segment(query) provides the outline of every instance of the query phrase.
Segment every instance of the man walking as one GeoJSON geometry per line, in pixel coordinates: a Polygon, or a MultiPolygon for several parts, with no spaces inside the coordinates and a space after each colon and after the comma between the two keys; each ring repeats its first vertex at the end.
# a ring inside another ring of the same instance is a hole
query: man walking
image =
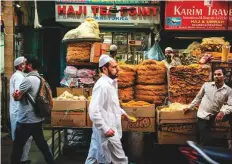
{"type": "Polygon", "coordinates": [[[225,84],[224,81],[226,73],[226,70],[223,68],[216,68],[214,72],[214,82],[208,82],[204,83],[201,89],[195,98],[189,106],[188,108],[184,109],[184,112],[186,112],[192,108],[200,103],[200,105],[197,114],[198,119],[197,122],[198,136],[198,140],[199,144],[209,146],[213,143],[210,142],[212,141],[211,128],[212,127],[214,122],[217,121],[224,121],[229,120],[230,126],[231,128],[232,124],[232,116],[231,118],[232,110],[232,89],[225,84]]]}
{"type": "MultiPolygon", "coordinates": [[[[12,96],[15,90],[19,90],[19,87],[24,78],[25,78],[23,72],[25,68],[25,58],[23,57],[19,57],[15,59],[14,64],[16,71],[11,77],[10,82],[10,103],[9,105],[10,109],[10,113],[11,131],[12,139],[14,142],[15,138],[15,132],[17,123],[18,109],[19,103],[18,101],[14,101],[13,96],[12,96]]],[[[28,156],[31,145],[32,139],[32,137],[30,137],[27,141],[23,149],[23,151],[21,159],[21,164],[25,164],[30,163],[30,160],[28,160],[28,156]]]]}
{"type": "Polygon", "coordinates": [[[118,96],[118,88],[116,79],[118,75],[118,70],[116,61],[112,58],[107,55],[102,55],[99,61],[99,65],[102,75],[100,79],[96,82],[94,87],[91,101],[89,107],[89,112],[90,118],[93,122],[93,126],[92,128],[93,132],[88,156],[85,163],[88,164],[102,163],[107,164],[113,163],[114,164],[128,164],[128,160],[123,150],[122,145],[120,140],[122,136],[121,120],[121,116],[128,118],[128,116],[123,109],[120,108],[118,96]]]}
{"type": "Polygon", "coordinates": [[[25,77],[20,85],[19,90],[14,92],[13,96],[16,101],[19,101],[18,114],[18,120],[16,129],[15,134],[15,139],[13,143],[13,148],[11,158],[11,164],[19,164],[20,162],[20,158],[22,154],[23,147],[30,136],[33,136],[33,138],[37,146],[41,151],[42,152],[45,159],[48,164],[53,164],[55,163],[51,152],[46,140],[45,139],[43,134],[42,123],[44,119],[36,115],[33,106],[28,99],[27,96],[31,96],[35,101],[36,96],[38,92],[41,81],[40,80],[37,76],[39,76],[38,71],[37,71],[40,66],[40,63],[37,57],[33,56],[26,56],[25,72],[28,72],[28,75],[25,77]]]}

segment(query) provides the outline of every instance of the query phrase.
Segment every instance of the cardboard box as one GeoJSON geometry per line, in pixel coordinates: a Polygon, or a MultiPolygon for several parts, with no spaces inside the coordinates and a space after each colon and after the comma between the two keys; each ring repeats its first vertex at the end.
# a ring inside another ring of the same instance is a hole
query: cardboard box
{"type": "Polygon", "coordinates": [[[166,111],[161,111],[162,107],[163,108],[167,106],[159,106],[161,107],[157,107],[156,110],[157,116],[157,120],[156,120],[158,125],[162,124],[177,123],[196,123],[197,119],[197,111],[195,110],[188,111],[186,114],[183,114],[183,111],[174,111],[170,112],[166,111]]]}
{"type": "Polygon", "coordinates": [[[229,121],[224,122],[216,123],[212,129],[211,127],[212,134],[212,138],[219,139],[230,139],[231,141],[232,137],[232,130],[229,124],[229,121]]]}
{"type": "Polygon", "coordinates": [[[82,109],[86,110],[86,101],[80,100],[58,100],[55,98],[53,98],[53,106],[52,110],[57,110],[55,111],[60,110],[78,110],[82,109]]]}
{"type": "Polygon", "coordinates": [[[184,123],[186,124],[167,124],[159,125],[158,128],[158,143],[161,144],[175,144],[182,145],[186,144],[186,142],[187,140],[196,141],[196,124],[188,124],[184,123]]]}
{"type": "Polygon", "coordinates": [[[155,105],[153,104],[147,107],[122,107],[122,109],[124,109],[128,115],[136,117],[137,121],[133,123],[134,122],[129,122],[126,120],[122,120],[122,127],[123,131],[129,131],[146,132],[155,132],[155,105]]]}
{"type": "Polygon", "coordinates": [[[97,42],[93,44],[91,48],[90,58],[90,62],[97,63],[99,62],[99,59],[101,55],[101,43],[97,42]]]}
{"type": "Polygon", "coordinates": [[[51,118],[52,126],[62,126],[79,127],[85,127],[86,125],[86,110],[80,111],[64,110],[61,110],[57,111],[52,111],[51,114],[51,118]]]}
{"type": "Polygon", "coordinates": [[[68,126],[81,127],[85,127],[86,125],[86,101],[68,100],[61,100],[53,99],[53,107],[51,115],[52,125],[53,126],[68,126]]]}
{"type": "Polygon", "coordinates": [[[66,91],[67,91],[75,96],[85,95],[83,96],[87,97],[91,95],[89,94],[92,94],[92,89],[90,88],[70,88],[58,87],[56,88],[57,92],[57,97],[64,93],[66,91]]]}

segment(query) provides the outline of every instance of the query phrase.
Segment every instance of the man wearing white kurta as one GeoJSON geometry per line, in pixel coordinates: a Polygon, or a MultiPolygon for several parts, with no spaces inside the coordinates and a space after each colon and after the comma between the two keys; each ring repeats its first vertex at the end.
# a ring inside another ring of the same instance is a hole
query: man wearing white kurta
{"type": "MultiPolygon", "coordinates": [[[[15,133],[17,122],[18,112],[19,108],[18,110],[19,101],[14,101],[13,96],[12,96],[14,91],[17,90],[19,90],[19,87],[25,77],[23,73],[23,71],[25,67],[25,58],[23,57],[19,57],[15,59],[14,64],[16,71],[12,76],[10,80],[10,105],[9,103],[10,108],[10,112],[11,130],[12,139],[14,142],[15,138],[15,133]]],[[[32,137],[30,137],[26,143],[24,147],[23,152],[21,159],[21,163],[29,163],[28,156],[31,145],[32,139],[32,137]]]]}
{"type": "Polygon", "coordinates": [[[92,99],[89,106],[89,112],[90,118],[93,123],[93,132],[88,156],[85,163],[88,164],[96,164],[100,163],[109,164],[111,163],[116,164],[128,164],[128,160],[123,150],[121,142],[122,133],[121,122],[121,117],[122,115],[128,119],[128,115],[125,112],[120,106],[118,96],[118,88],[116,79],[118,72],[117,64],[115,60],[107,55],[101,55],[99,62],[99,66],[103,76],[99,79],[96,83],[93,89],[92,99]]]}

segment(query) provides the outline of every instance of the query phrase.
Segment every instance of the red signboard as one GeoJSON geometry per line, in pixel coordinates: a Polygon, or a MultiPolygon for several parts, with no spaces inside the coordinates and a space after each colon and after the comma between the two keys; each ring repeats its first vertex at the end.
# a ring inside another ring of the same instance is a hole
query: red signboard
{"type": "Polygon", "coordinates": [[[229,13],[228,26],[228,30],[232,30],[232,2],[229,2],[229,13]]]}
{"type": "MultiPolygon", "coordinates": [[[[232,14],[232,6],[230,10],[228,10],[228,1],[216,1],[212,0],[196,1],[190,1],[184,0],[186,1],[178,1],[174,2],[172,1],[168,1],[166,2],[165,11],[165,29],[168,30],[227,30],[229,13],[231,16],[232,14]]],[[[230,27],[232,27],[231,18],[230,20],[230,27]]]]}

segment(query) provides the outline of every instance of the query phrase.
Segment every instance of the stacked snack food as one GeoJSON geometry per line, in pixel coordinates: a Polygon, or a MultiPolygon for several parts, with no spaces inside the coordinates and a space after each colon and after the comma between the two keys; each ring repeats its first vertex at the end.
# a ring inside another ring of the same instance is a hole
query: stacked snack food
{"type": "Polygon", "coordinates": [[[119,70],[118,79],[119,95],[119,99],[123,101],[129,101],[134,99],[134,88],[136,71],[136,66],[124,64],[121,64],[118,66],[119,70]]]}
{"type": "Polygon", "coordinates": [[[200,66],[202,65],[196,64],[192,64],[192,65],[186,66],[182,66],[172,67],[169,69],[168,76],[168,78],[169,98],[171,102],[177,102],[185,104],[187,104],[191,102],[197,94],[204,83],[205,82],[209,81],[210,75],[210,67],[206,65],[200,66]]]}
{"type": "Polygon", "coordinates": [[[167,95],[166,80],[166,68],[164,63],[153,60],[147,60],[138,65],[137,72],[137,77],[136,96],[136,100],[139,100],[157,104],[163,104],[165,100],[165,96],[167,95]]]}
{"type": "Polygon", "coordinates": [[[73,41],[68,44],[66,60],[67,60],[67,64],[71,65],[75,65],[79,63],[77,62],[88,62],[90,61],[90,57],[91,49],[93,43],[92,41],[98,39],[100,39],[99,34],[99,26],[97,22],[92,18],[87,18],[80,26],[75,29],[68,31],[65,35],[63,39],[63,41],[73,41]],[[86,41],[86,39],[89,40],[87,39],[91,40],[91,42],[86,41]]]}

